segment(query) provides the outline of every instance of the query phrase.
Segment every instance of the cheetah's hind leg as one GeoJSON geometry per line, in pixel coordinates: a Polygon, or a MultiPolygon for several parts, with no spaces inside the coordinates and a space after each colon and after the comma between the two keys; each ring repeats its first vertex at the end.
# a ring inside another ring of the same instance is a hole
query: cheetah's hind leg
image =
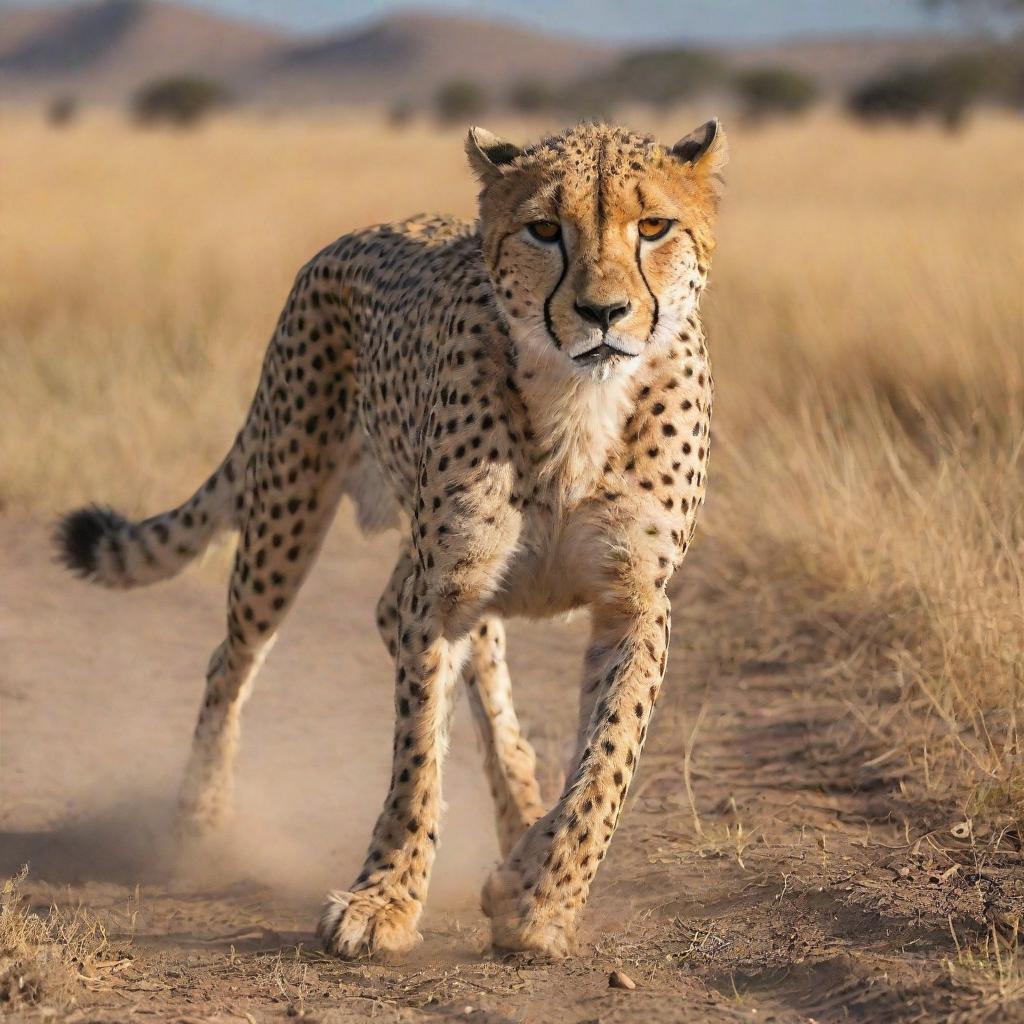
{"type": "Polygon", "coordinates": [[[262,486],[258,467],[247,482],[247,502],[228,592],[227,637],[213,652],[207,673],[206,686],[178,804],[178,829],[184,836],[201,836],[215,831],[229,815],[233,785],[233,764],[238,744],[241,708],[251,692],[254,677],[316,558],[344,488],[340,469],[302,475],[285,493],[267,492],[262,486]]]}
{"type": "Polygon", "coordinates": [[[485,770],[495,806],[496,825],[502,857],[506,857],[519,838],[544,812],[535,772],[536,756],[532,746],[523,734],[513,703],[511,683],[506,658],[506,639],[504,626],[500,618],[488,615],[479,622],[472,635],[471,660],[466,672],[466,682],[473,716],[484,751],[485,770]]]}

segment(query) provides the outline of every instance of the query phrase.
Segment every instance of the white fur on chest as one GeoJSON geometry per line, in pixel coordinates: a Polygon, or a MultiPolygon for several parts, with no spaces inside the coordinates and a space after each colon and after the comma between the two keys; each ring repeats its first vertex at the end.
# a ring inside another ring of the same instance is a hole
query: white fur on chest
{"type": "Polygon", "coordinates": [[[599,370],[590,376],[576,373],[561,353],[554,352],[546,342],[538,352],[533,346],[525,346],[520,359],[519,380],[528,411],[536,449],[535,481],[545,501],[554,507],[556,514],[574,507],[593,493],[600,481],[605,466],[621,442],[624,424],[632,405],[635,372],[641,361],[636,358],[603,378],[599,370]]]}
{"type": "Polygon", "coordinates": [[[570,539],[582,530],[589,533],[592,511],[589,501],[601,488],[607,464],[614,459],[622,442],[627,418],[633,409],[640,358],[614,368],[612,373],[579,374],[545,338],[541,346],[521,345],[516,377],[528,414],[532,433],[531,502],[524,515],[516,554],[510,565],[502,589],[495,596],[495,606],[502,614],[542,617],[570,610],[587,602],[587,594],[567,553],[577,547],[570,539]]]}

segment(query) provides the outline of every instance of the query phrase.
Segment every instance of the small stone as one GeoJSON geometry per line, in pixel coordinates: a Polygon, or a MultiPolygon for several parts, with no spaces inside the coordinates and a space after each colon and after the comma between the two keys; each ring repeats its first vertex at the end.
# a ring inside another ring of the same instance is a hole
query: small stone
{"type": "Polygon", "coordinates": [[[608,982],[609,987],[624,990],[631,991],[636,989],[636,984],[631,977],[619,970],[614,970],[610,973],[608,982]]]}

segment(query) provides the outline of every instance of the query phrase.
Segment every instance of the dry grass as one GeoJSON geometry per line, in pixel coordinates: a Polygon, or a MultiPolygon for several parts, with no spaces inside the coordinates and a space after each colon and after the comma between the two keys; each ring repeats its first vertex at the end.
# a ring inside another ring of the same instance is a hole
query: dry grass
{"type": "MultiPolygon", "coordinates": [[[[1024,278],[1020,124],[991,117],[958,138],[927,130],[864,131],[824,117],[761,133],[733,133],[734,159],[708,310],[719,391],[712,487],[699,557],[738,656],[807,663],[850,688],[851,716],[923,791],[992,820],[1019,815],[1024,798],[1020,721],[1024,674],[1024,338],[1020,283],[1024,278]]],[[[267,337],[295,271],[319,246],[348,228],[426,208],[470,214],[473,194],[458,135],[418,127],[401,134],[357,121],[224,121],[191,135],[140,133],[99,116],[64,134],[19,120],[5,125],[0,189],[6,204],[0,246],[0,346],[6,395],[0,406],[0,508],[38,513],[99,496],[139,513],[180,501],[222,453],[244,413],[267,337]]],[[[666,137],[688,128],[691,116],[655,126],[666,137]]]]}
{"type": "Polygon", "coordinates": [[[955,992],[968,997],[972,1009],[953,1019],[975,1022],[998,1022],[1014,1019],[1024,1008],[1024,955],[1019,947],[1018,927],[1014,927],[1011,936],[1003,936],[993,927],[985,937],[973,947],[961,941],[951,925],[951,933],[957,952],[956,959],[947,959],[948,983],[955,992]]]}
{"type": "Polygon", "coordinates": [[[712,311],[719,385],[715,481],[707,518],[719,597],[735,605],[734,621],[762,651],[821,665],[864,702],[859,717],[883,750],[895,750],[926,790],[970,814],[1018,817],[1024,807],[1021,714],[1024,691],[1024,315],[1020,286],[1024,271],[1020,127],[989,121],[963,140],[924,134],[824,132],[813,154],[807,136],[765,138],[736,190],[726,222],[712,311]],[[884,707],[895,700],[909,715],[885,716],[884,707]]]}
{"type": "Polygon", "coordinates": [[[52,907],[45,918],[27,908],[22,890],[28,870],[24,870],[0,884],[0,1011],[22,1013],[34,1007],[44,1005],[49,1011],[75,1003],[83,992],[98,983],[98,973],[124,961],[105,961],[101,959],[108,946],[105,930],[91,915],[80,909],[69,911],[52,907]]]}

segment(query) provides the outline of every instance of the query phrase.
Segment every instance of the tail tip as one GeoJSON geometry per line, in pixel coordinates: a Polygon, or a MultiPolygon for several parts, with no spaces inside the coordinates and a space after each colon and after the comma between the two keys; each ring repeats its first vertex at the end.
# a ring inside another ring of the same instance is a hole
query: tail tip
{"type": "Polygon", "coordinates": [[[53,537],[59,562],[76,575],[85,579],[95,578],[99,567],[99,545],[104,538],[113,535],[127,525],[127,521],[111,508],[92,504],[64,515],[58,522],[53,537]]]}

